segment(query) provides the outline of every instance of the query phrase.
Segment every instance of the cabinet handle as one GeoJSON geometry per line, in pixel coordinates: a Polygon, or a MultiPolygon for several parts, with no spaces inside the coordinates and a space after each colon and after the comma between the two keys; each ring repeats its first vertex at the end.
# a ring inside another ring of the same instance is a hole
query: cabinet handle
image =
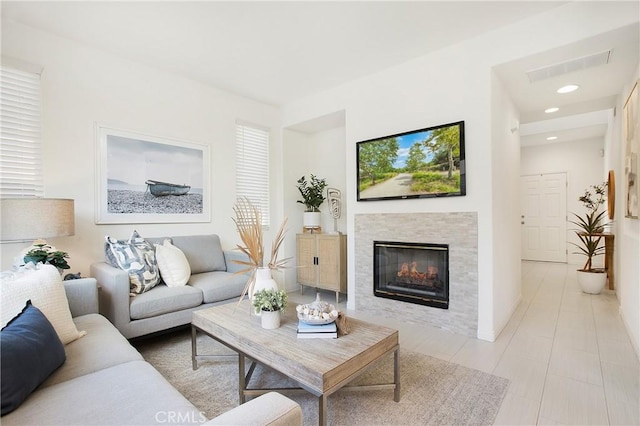
{"type": "Polygon", "coordinates": [[[319,265],[319,261],[318,257],[314,256],[314,265],[319,265]]]}

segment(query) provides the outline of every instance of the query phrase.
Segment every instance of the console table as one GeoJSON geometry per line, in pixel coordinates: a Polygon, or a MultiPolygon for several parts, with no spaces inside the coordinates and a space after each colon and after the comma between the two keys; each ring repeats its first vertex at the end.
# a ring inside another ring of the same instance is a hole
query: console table
{"type": "Polygon", "coordinates": [[[605,241],[605,252],[604,267],[607,273],[608,281],[608,287],[611,291],[615,289],[614,258],[614,239],[615,235],[611,233],[599,233],[593,235],[603,237],[605,241]]]}

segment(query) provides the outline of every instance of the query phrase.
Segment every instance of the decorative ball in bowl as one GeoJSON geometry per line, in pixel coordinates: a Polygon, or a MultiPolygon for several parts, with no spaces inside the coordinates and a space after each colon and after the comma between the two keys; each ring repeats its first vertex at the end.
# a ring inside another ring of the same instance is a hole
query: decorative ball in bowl
{"type": "Polygon", "coordinates": [[[305,323],[313,325],[318,325],[327,324],[335,321],[338,316],[338,311],[336,310],[334,305],[320,300],[320,295],[318,294],[316,299],[317,300],[309,304],[301,304],[296,307],[297,316],[299,320],[305,323]]]}

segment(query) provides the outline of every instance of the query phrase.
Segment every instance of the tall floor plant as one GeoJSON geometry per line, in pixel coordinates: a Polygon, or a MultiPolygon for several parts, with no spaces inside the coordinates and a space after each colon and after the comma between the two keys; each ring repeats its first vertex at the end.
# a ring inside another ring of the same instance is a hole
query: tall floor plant
{"type": "Polygon", "coordinates": [[[580,241],[580,244],[571,243],[580,250],[574,254],[582,254],[586,256],[586,262],[581,270],[587,272],[593,272],[596,270],[592,266],[593,258],[604,253],[605,248],[601,244],[604,222],[606,211],[599,211],[600,207],[605,201],[605,192],[607,185],[607,181],[599,185],[591,185],[579,199],[586,208],[586,213],[582,216],[572,213],[576,220],[569,221],[578,227],[575,232],[580,241]]]}

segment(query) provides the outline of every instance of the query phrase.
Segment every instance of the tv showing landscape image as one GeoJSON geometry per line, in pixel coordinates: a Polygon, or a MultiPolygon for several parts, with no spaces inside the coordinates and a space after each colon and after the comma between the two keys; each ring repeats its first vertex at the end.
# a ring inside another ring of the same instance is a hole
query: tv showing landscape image
{"type": "Polygon", "coordinates": [[[357,180],[358,184],[357,201],[455,196],[462,196],[466,194],[464,140],[464,121],[456,122],[369,140],[357,143],[357,180]]]}

